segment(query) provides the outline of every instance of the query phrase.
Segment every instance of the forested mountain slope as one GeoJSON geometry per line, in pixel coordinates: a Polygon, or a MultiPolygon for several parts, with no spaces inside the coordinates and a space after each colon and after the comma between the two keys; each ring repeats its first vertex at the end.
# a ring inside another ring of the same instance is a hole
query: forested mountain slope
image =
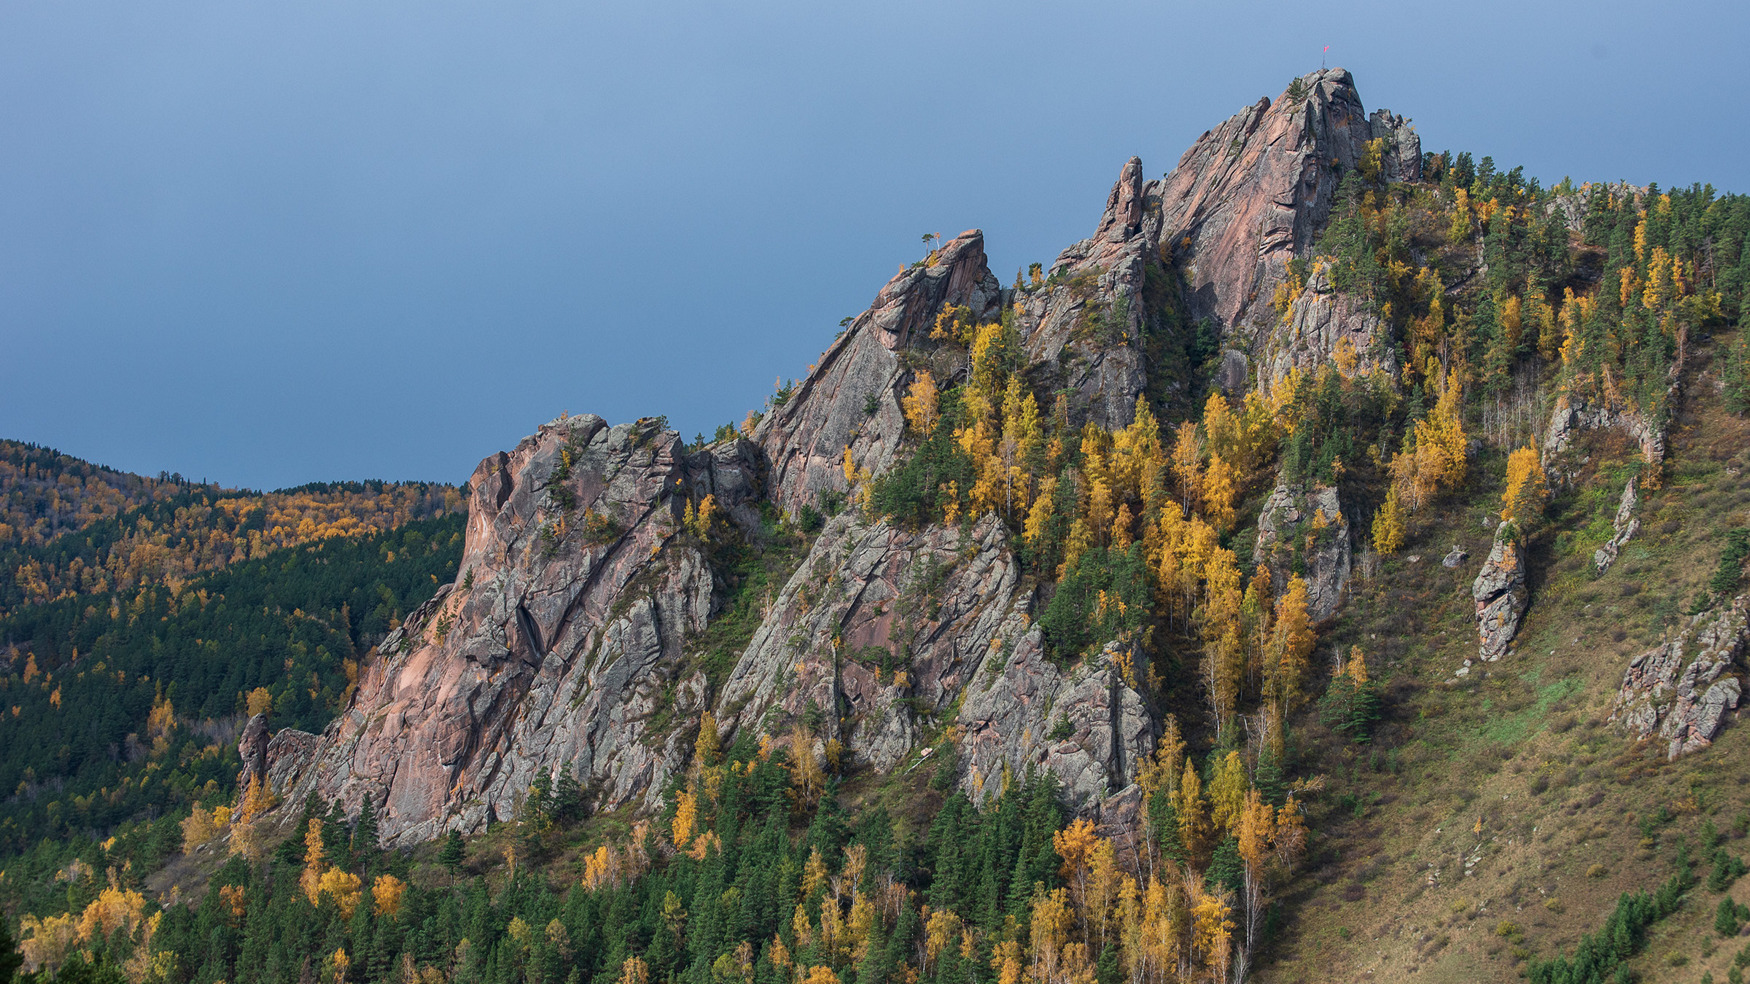
{"type": "MultiPolygon", "coordinates": [[[[277,637],[202,685],[201,708],[255,703],[245,689],[274,679],[240,738],[241,774],[200,797],[168,868],[101,874],[113,845],[61,870],[66,898],[18,892],[30,967],[135,981],[852,981],[1530,980],[1736,979],[1747,764],[1736,719],[1743,683],[1750,345],[1742,331],[1750,273],[1750,200],[1712,190],[1540,183],[1465,153],[1425,153],[1407,119],[1364,109],[1347,71],[1307,75],[1206,133],[1161,180],[1126,162],[1091,236],[1002,286],[975,230],[945,241],[888,283],[799,380],[710,442],[690,446],[661,421],[562,417],[474,471],[460,555],[425,549],[450,578],[392,632],[347,632],[358,668],[330,721],[316,673],[304,704],[277,637]]],[[[95,648],[131,616],[74,601],[30,650],[36,674],[71,675],[80,617],[95,648]]],[[[208,598],[167,586],[160,625],[191,619],[208,598]]],[[[7,689],[48,687],[15,671],[7,689]]]]}

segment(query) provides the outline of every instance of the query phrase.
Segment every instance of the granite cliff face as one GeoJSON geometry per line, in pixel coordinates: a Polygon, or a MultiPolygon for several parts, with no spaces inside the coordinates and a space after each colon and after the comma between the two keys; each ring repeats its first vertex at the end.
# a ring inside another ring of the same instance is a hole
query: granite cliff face
{"type": "Polygon", "coordinates": [[[942,245],[929,261],[899,273],[881,289],[871,307],[856,318],[828,349],[790,397],[760,420],[754,436],[769,463],[771,500],[788,513],[819,504],[824,494],[847,492],[842,459],[847,446],[857,467],[878,473],[893,463],[905,421],[898,400],[912,376],[899,357],[914,340],[928,334],[942,308],[965,306],[977,320],[990,320],[1000,309],[1004,294],[987,266],[981,230],[969,230],[942,245]]]}
{"type": "Polygon", "coordinates": [[[1294,366],[1308,368],[1334,357],[1345,339],[1365,366],[1390,359],[1375,349],[1380,324],[1355,301],[1319,285],[1296,307],[1289,332],[1282,332],[1271,301],[1293,258],[1306,255],[1330,215],[1341,175],[1354,168],[1369,139],[1385,141],[1382,171],[1394,180],[1412,180],[1420,175],[1420,141],[1408,122],[1383,110],[1366,116],[1348,71],[1331,69],[1304,77],[1301,98],[1263,99],[1200,137],[1165,178],[1146,181],[1140,157],[1125,163],[1093,235],[1067,248],[1051,263],[1045,283],[1025,286],[1014,297],[1018,323],[1033,361],[1075,394],[1080,415],[1108,427],[1130,422],[1136,396],[1150,386],[1145,360],[1147,333],[1157,327],[1163,297],[1182,315],[1182,324],[1212,323],[1220,332],[1235,368],[1229,389],[1244,389],[1249,362],[1256,363],[1266,385],[1294,366]]]}
{"type": "Polygon", "coordinates": [[[686,455],[679,437],[650,420],[610,427],[596,416],[550,422],[512,451],[487,458],[474,472],[462,573],[385,640],[365,667],[350,706],[319,736],[281,730],[267,746],[267,773],[289,803],[312,791],[356,809],[368,793],[379,806],[386,840],[406,843],[508,816],[537,773],[569,763],[602,808],[653,800],[666,776],[685,761],[678,733],[652,734],[647,726],[661,699],[696,713],[705,707],[702,676],[675,680],[685,639],[704,628],[712,612],[715,579],[698,545],[680,534],[684,503],[712,495],[734,522],[760,494],[758,451],[742,440],[686,455]]]}
{"type": "MultiPolygon", "coordinates": [[[[984,323],[1011,309],[1036,392],[1065,395],[1073,423],[1129,424],[1139,395],[1166,400],[1187,383],[1183,372],[1150,365],[1151,344],[1180,344],[1203,324],[1222,340],[1225,385],[1235,392],[1353,355],[1390,372],[1373,343],[1380,325],[1356,303],[1315,280],[1282,319],[1270,303],[1293,258],[1304,256],[1329,216],[1338,182],[1374,138],[1384,140],[1383,173],[1405,180],[1420,173],[1419,141],[1404,119],[1363,110],[1348,72],[1335,68],[1302,78],[1295,95],[1261,100],[1199,138],[1166,178],[1147,181],[1139,158],[1125,163],[1092,235],[1068,248],[1032,282],[1004,289],[989,270],[980,231],[962,233],[892,279],[749,435],[692,451],[656,419],[612,426],[592,415],[549,422],[511,451],[488,457],[473,474],[464,558],[457,577],[377,647],[344,711],[320,736],[251,723],[244,740],[245,775],[265,774],[287,804],[315,791],[353,811],[370,795],[386,842],[406,844],[510,815],[536,776],[569,767],[596,808],[658,808],[667,779],[686,766],[701,714],[713,710],[727,739],[747,731],[784,741],[800,720],[850,768],[908,769],[954,734],[960,788],[980,799],[1032,766],[1056,772],[1068,799],[1083,813],[1136,808],[1135,778],[1160,729],[1160,712],[1136,685],[1139,641],[1120,638],[1066,663],[1051,660],[1035,620],[1043,589],[1023,572],[1009,528],[993,514],[963,524],[910,529],[835,509],[853,490],[843,467],[879,475],[904,457],[903,394],[932,357],[927,337],[944,310],[984,323]],[[709,495],[722,532],[759,549],[772,523],[817,510],[830,516],[722,679],[712,679],[688,651],[720,609],[729,586],[703,535],[682,520],[709,495]]],[[[1332,489],[1281,489],[1271,499],[1257,537],[1261,554],[1304,555],[1318,619],[1338,610],[1350,572],[1350,531],[1332,489]]]]}
{"type": "Polygon", "coordinates": [[[824,714],[822,739],[838,739],[856,760],[886,772],[900,763],[919,741],[925,723],[945,716],[988,660],[1003,658],[1027,630],[1032,600],[1002,523],[992,514],[967,529],[934,527],[911,533],[882,522],[867,525],[843,514],[828,524],[756,633],[722,689],[720,724],[731,732],[813,712],[824,714]]]}
{"type": "Polygon", "coordinates": [[[1252,344],[1274,328],[1273,293],[1292,258],[1306,254],[1331,213],[1341,175],[1354,169],[1367,141],[1382,137],[1386,142],[1385,173],[1395,180],[1412,180],[1420,176],[1420,140],[1405,120],[1384,110],[1367,117],[1348,71],[1335,67],[1302,78],[1304,94],[1296,100],[1286,91],[1273,102],[1266,98],[1201,137],[1156,189],[1162,212],[1160,244],[1183,269],[1193,317],[1216,319],[1237,340],[1252,344]]]}

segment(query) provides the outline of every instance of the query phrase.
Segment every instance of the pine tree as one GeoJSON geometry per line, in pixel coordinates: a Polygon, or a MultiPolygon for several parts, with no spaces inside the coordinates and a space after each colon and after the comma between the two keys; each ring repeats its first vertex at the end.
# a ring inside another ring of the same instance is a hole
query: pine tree
{"type": "Polygon", "coordinates": [[[466,857],[466,846],[462,835],[458,832],[453,830],[448,833],[438,857],[439,863],[453,874],[459,873],[466,857]]]}

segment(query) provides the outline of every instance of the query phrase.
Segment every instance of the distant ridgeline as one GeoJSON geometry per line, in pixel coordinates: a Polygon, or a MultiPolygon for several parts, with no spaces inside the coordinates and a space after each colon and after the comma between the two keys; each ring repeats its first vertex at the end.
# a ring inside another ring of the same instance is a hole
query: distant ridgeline
{"type": "Polygon", "coordinates": [[[279,548],[337,536],[363,536],[458,510],[462,501],[456,488],[442,484],[369,482],[317,483],[265,493],[190,484],[178,476],[150,479],[102,468],[55,452],[13,442],[0,442],[0,612],[75,595],[130,590],[151,584],[176,588],[198,574],[262,555],[279,548]]]}
{"type": "MultiPolygon", "coordinates": [[[[1345,70],[1308,74],[1206,133],[1161,180],[1125,163],[1093,235],[1001,285],[975,229],[941,242],[889,281],[801,379],[710,442],[688,445],[658,417],[622,424],[565,415],[474,472],[465,544],[459,492],[438,486],[326,487],[257,495],[96,479],[104,505],[80,508],[46,459],[6,522],[21,530],[0,581],[0,810],[0,903],[23,915],[30,967],[139,984],[239,982],[913,984],[1401,979],[1439,959],[1452,979],[1625,980],[1657,921],[1687,919],[1694,835],[1723,894],[1744,869],[1726,842],[1750,829],[1735,763],[1713,758],[1725,794],[1680,757],[1733,739],[1750,602],[1741,592],[1750,531],[1724,528],[1749,497],[1750,199],[1704,187],[1542,184],[1467,153],[1425,153],[1407,119],[1364,109],[1345,70]],[[1687,610],[1702,647],[1652,643],[1687,610]],[[1489,933],[1459,931],[1482,912],[1524,910],[1489,933]],[[1623,900],[1609,919],[1579,903],[1583,892],[1623,900]]],[[[1750,911],[1723,897],[1713,925],[1730,936],[1750,911]]]]}

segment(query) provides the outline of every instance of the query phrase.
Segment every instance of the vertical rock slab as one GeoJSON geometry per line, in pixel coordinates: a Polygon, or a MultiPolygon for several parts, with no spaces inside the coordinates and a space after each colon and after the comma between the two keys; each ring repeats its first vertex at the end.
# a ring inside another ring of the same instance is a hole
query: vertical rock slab
{"type": "Polygon", "coordinates": [[[1159,233],[1159,198],[1149,198],[1140,158],[1133,157],[1122,167],[1094,235],[1065,249],[1049,267],[1049,278],[1040,285],[1026,285],[1015,292],[1016,323],[1031,362],[1052,379],[1050,388],[1071,393],[1071,419],[1075,425],[1090,420],[1110,429],[1131,423],[1136,397],[1147,385],[1144,345],[1145,289],[1150,264],[1160,265],[1155,251],[1159,233]]]}
{"type": "Polygon", "coordinates": [[[1639,519],[1635,516],[1638,500],[1635,478],[1630,478],[1625,485],[1613,523],[1613,536],[1593,554],[1596,572],[1601,575],[1607,572],[1617,558],[1622,547],[1638,532],[1640,525],[1639,519]]]}
{"type": "Polygon", "coordinates": [[[753,435],[770,464],[770,498],[791,516],[805,505],[818,506],[824,493],[848,491],[842,468],[844,451],[849,446],[855,466],[877,473],[894,463],[905,423],[899,400],[911,374],[899,356],[915,340],[928,335],[939,312],[946,307],[967,306],[975,318],[988,320],[1000,313],[1002,289],[987,267],[982,231],[969,230],[943,244],[928,261],[900,272],[883,287],[868,310],[857,316],[782,405],[774,408],[759,423],[753,435]]]}
{"type": "Polygon", "coordinates": [[[1319,485],[1293,487],[1280,483],[1272,492],[1261,511],[1253,560],[1269,566],[1277,594],[1285,590],[1291,573],[1302,569],[1308,588],[1308,613],[1315,623],[1333,617],[1345,596],[1351,575],[1352,549],[1349,524],[1343,514],[1335,487],[1319,485]]]}
{"type": "Polygon", "coordinates": [[[258,713],[249,718],[239,739],[238,750],[243,767],[237,778],[238,790],[246,790],[252,781],[258,778],[267,781],[267,760],[270,737],[266,714],[258,713]]]}
{"type": "Polygon", "coordinates": [[[1479,659],[1493,662],[1506,654],[1528,606],[1524,549],[1511,534],[1508,524],[1498,526],[1491,552],[1474,582],[1472,591],[1479,631],[1479,659]]]}

